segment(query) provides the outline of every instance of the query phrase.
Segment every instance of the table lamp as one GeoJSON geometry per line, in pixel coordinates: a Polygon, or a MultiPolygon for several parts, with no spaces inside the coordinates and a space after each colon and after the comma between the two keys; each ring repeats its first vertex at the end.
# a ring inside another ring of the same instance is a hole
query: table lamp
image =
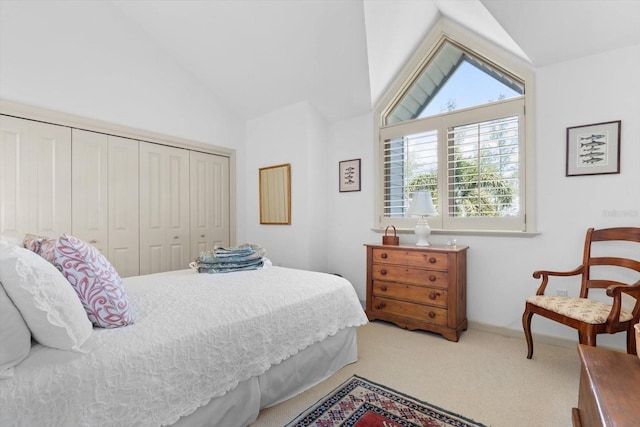
{"type": "Polygon", "coordinates": [[[427,221],[426,216],[433,216],[438,214],[433,204],[432,197],[430,191],[416,191],[406,213],[411,216],[420,216],[420,217],[415,228],[415,233],[418,240],[415,246],[430,246],[428,239],[431,233],[431,230],[427,221]]]}

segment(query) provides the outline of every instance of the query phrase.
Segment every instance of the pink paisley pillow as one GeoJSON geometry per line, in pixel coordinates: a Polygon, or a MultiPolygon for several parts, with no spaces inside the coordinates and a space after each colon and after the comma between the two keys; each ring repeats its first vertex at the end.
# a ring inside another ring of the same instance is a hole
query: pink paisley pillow
{"type": "Polygon", "coordinates": [[[113,328],[127,325],[133,323],[135,319],[119,275],[111,264],[97,249],[81,240],[64,233],[57,241],[55,245],[55,264],[59,267],[78,295],[92,323],[96,326],[106,328],[113,328]]]}
{"type": "Polygon", "coordinates": [[[53,264],[54,262],[54,255],[55,245],[57,240],[43,236],[41,236],[30,234],[26,234],[24,238],[23,243],[24,247],[36,253],[45,259],[53,264]]]}

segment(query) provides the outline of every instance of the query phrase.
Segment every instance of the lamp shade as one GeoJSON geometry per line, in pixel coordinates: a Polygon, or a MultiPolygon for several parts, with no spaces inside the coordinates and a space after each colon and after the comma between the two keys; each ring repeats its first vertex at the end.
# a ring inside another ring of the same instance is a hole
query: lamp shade
{"type": "Polygon", "coordinates": [[[431,193],[430,191],[415,191],[413,198],[407,211],[407,215],[424,216],[433,216],[438,214],[433,204],[431,193]]]}

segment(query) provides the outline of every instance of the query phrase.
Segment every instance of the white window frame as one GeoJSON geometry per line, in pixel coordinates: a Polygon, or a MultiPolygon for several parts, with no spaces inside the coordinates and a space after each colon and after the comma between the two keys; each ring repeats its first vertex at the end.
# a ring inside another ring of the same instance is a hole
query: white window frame
{"type": "Polygon", "coordinates": [[[524,61],[446,19],[441,18],[410,59],[378,103],[374,112],[375,204],[374,229],[383,230],[390,224],[401,230],[413,230],[418,218],[389,218],[384,216],[384,141],[392,137],[410,135],[432,129],[438,129],[439,152],[438,186],[440,195],[446,195],[446,153],[447,149],[446,130],[450,127],[484,120],[503,113],[513,114],[515,102],[521,104],[518,111],[519,119],[520,192],[521,218],[451,218],[442,214],[447,211],[446,198],[441,196],[437,216],[427,218],[434,232],[495,233],[535,233],[534,178],[534,142],[533,110],[535,89],[533,72],[524,61]],[[498,102],[386,126],[385,118],[400,99],[430,59],[445,38],[462,46],[489,63],[497,64],[504,70],[520,79],[525,84],[525,95],[498,102]]]}

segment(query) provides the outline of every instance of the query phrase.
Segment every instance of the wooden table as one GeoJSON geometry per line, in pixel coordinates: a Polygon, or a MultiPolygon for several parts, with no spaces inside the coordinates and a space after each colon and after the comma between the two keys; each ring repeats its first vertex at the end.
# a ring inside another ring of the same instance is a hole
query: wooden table
{"type": "Polygon", "coordinates": [[[615,351],[583,345],[578,345],[578,351],[582,364],[580,380],[578,408],[573,408],[573,425],[585,427],[596,426],[635,427],[640,426],[640,360],[637,356],[615,351]]]}

